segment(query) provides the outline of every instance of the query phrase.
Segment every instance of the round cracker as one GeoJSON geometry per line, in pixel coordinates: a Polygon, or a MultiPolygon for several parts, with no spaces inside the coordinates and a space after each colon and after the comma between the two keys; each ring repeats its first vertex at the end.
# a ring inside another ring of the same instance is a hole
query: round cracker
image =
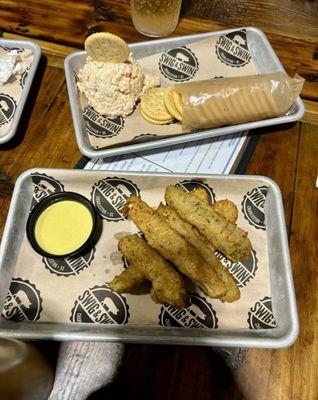
{"type": "Polygon", "coordinates": [[[156,120],[150,117],[143,112],[142,109],[140,111],[143,118],[147,121],[153,124],[159,125],[163,125],[169,123],[173,121],[173,118],[171,118],[167,120],[156,120]]]}
{"type": "Polygon", "coordinates": [[[162,120],[168,120],[173,117],[167,110],[164,104],[164,94],[167,89],[161,88],[152,88],[147,91],[141,98],[141,110],[150,118],[161,121],[162,120]]]}
{"type": "Polygon", "coordinates": [[[87,53],[93,60],[97,61],[119,63],[126,61],[129,56],[130,52],[129,48],[127,44],[124,40],[117,36],[110,33],[101,32],[90,35],[86,40],[85,43],[85,49],[87,53]]]}
{"type": "Polygon", "coordinates": [[[178,111],[174,103],[173,94],[172,88],[170,88],[166,90],[164,96],[164,104],[168,112],[175,118],[180,121],[182,121],[182,117],[180,113],[178,111]]]}
{"type": "Polygon", "coordinates": [[[182,109],[183,107],[182,98],[181,94],[180,94],[176,92],[172,89],[173,98],[174,104],[177,110],[182,117],[182,109]]]}

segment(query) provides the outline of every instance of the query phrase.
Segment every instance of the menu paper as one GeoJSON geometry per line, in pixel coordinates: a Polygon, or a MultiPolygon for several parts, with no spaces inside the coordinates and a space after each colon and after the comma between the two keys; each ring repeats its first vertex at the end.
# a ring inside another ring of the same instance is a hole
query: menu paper
{"type": "MultiPolygon", "coordinates": [[[[256,74],[257,71],[248,48],[248,38],[244,29],[202,40],[178,47],[137,60],[145,73],[160,75],[161,87],[169,87],[180,83],[196,81],[214,78],[220,78],[256,74]]],[[[165,125],[155,125],[145,120],[140,113],[140,104],[137,105],[133,113],[126,118],[120,117],[108,118],[100,114],[90,107],[85,96],[78,91],[85,125],[91,146],[95,149],[107,148],[111,146],[142,142],[189,132],[182,132],[181,122],[176,122],[165,125]]],[[[77,80],[78,70],[74,70],[75,81],[77,80]]]]}
{"type": "Polygon", "coordinates": [[[85,165],[84,169],[123,171],[167,172],[182,173],[223,174],[227,174],[231,172],[238,161],[249,139],[247,132],[238,133],[197,141],[190,142],[172,146],[124,155],[115,156],[104,159],[92,159],[85,165]]]}
{"type": "Polygon", "coordinates": [[[0,57],[1,59],[5,58],[10,51],[15,50],[17,51],[19,57],[17,61],[22,64],[23,72],[20,74],[15,75],[9,79],[9,81],[0,87],[0,136],[5,135],[9,131],[11,123],[13,119],[28,75],[31,65],[33,58],[33,54],[30,49],[10,48],[2,46],[0,42],[0,57]]]}
{"type": "Polygon", "coordinates": [[[154,175],[122,174],[111,171],[47,170],[40,170],[32,173],[30,181],[33,191],[31,208],[50,193],[64,191],[78,192],[92,201],[99,215],[102,229],[98,232],[90,248],[83,255],[73,258],[50,258],[42,257],[33,250],[25,236],[21,245],[9,291],[4,304],[3,316],[14,321],[24,320],[77,323],[147,325],[162,327],[169,326],[198,329],[261,329],[276,328],[276,322],[272,311],[265,215],[265,207],[267,187],[262,180],[239,181],[234,177],[226,181],[212,178],[188,178],[169,175],[162,176],[154,175]],[[168,304],[155,304],[150,297],[150,284],[146,285],[130,293],[119,294],[112,291],[107,284],[127,266],[127,262],[118,250],[118,240],[125,235],[138,233],[136,226],[122,214],[122,208],[128,196],[133,194],[139,196],[151,206],[156,207],[164,198],[164,192],[167,185],[177,185],[186,191],[191,191],[197,187],[203,187],[207,190],[210,203],[227,198],[235,203],[239,211],[238,226],[247,231],[253,248],[248,261],[233,263],[219,253],[215,253],[232,274],[240,288],[241,299],[233,303],[225,303],[208,297],[193,284],[190,289],[192,303],[187,309],[179,310],[168,304]]]}

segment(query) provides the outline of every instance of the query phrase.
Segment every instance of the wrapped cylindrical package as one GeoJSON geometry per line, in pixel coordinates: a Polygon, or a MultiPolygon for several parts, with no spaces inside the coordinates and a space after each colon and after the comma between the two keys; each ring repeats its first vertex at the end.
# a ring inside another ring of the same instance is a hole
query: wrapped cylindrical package
{"type": "Polygon", "coordinates": [[[276,117],[285,114],[293,104],[300,93],[304,82],[304,79],[297,75],[293,79],[283,72],[276,72],[268,74],[245,76],[199,81],[184,84],[174,85],[174,91],[180,94],[182,98],[182,125],[183,131],[188,131],[242,123],[276,117]]]}

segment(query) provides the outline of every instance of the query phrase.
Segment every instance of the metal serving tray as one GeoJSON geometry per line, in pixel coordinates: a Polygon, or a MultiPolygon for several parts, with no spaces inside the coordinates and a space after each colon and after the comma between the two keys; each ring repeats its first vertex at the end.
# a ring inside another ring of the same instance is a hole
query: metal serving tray
{"type": "MultiPolygon", "coordinates": [[[[0,317],[0,335],[22,339],[44,339],[65,340],[110,341],[141,343],[176,344],[223,346],[235,346],[269,348],[280,348],[290,346],[296,339],[298,335],[298,319],[290,260],[281,193],[276,183],[267,177],[257,176],[229,175],[211,175],[140,173],[133,174],[125,172],[116,172],[116,177],[123,177],[129,180],[142,176],[144,180],[151,179],[160,187],[160,180],[174,177],[182,179],[204,179],[209,185],[220,181],[227,185],[236,182],[248,183],[256,179],[268,187],[265,205],[266,224],[272,305],[278,328],[272,329],[239,329],[235,330],[225,329],[210,330],[206,329],[191,329],[145,325],[112,325],[81,323],[16,322],[0,317]]],[[[51,176],[55,174],[66,172],[73,181],[81,179],[87,174],[95,174],[97,179],[100,179],[101,171],[86,171],[50,169],[35,169],[24,172],[19,178],[16,183],[5,227],[0,252],[0,303],[1,311],[7,293],[25,232],[26,221],[29,213],[33,190],[31,176],[32,172],[38,172],[51,176]]]]}
{"type": "Polygon", "coordinates": [[[0,144],[5,143],[12,139],[16,132],[23,110],[26,101],[28,96],[41,55],[41,49],[39,45],[32,41],[16,40],[6,39],[0,38],[0,46],[4,46],[8,48],[25,48],[30,49],[33,53],[33,58],[31,66],[26,80],[25,85],[22,91],[20,99],[18,103],[17,108],[9,129],[5,135],[0,136],[0,144]]]}
{"type": "MultiPolygon", "coordinates": [[[[65,58],[65,71],[70,103],[76,137],[79,149],[86,156],[91,158],[98,157],[107,157],[140,151],[203,139],[261,127],[297,121],[304,115],[305,109],[302,101],[299,96],[295,103],[285,116],[241,124],[223,127],[182,135],[136,144],[127,145],[96,150],[92,148],[87,135],[73,72],[83,66],[86,58],[86,51],[73,52],[65,58]]],[[[241,28],[246,29],[248,45],[253,60],[259,73],[269,73],[277,71],[285,71],[264,33],[258,29],[253,27],[241,28]]],[[[135,58],[138,59],[166,50],[210,37],[229,33],[239,28],[227,30],[212,32],[166,39],[162,39],[132,44],[129,46],[135,58]]]]}

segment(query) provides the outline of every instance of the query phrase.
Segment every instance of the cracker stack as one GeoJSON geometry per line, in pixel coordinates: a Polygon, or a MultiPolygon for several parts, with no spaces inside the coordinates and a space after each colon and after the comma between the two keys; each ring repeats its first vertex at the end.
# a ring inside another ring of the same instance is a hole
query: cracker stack
{"type": "Polygon", "coordinates": [[[182,121],[182,103],[181,96],[173,90],[173,86],[169,88],[154,88],[149,90],[142,96],[141,103],[141,114],[143,118],[149,122],[154,124],[161,125],[169,123],[176,119],[179,121],[182,121]]]}

